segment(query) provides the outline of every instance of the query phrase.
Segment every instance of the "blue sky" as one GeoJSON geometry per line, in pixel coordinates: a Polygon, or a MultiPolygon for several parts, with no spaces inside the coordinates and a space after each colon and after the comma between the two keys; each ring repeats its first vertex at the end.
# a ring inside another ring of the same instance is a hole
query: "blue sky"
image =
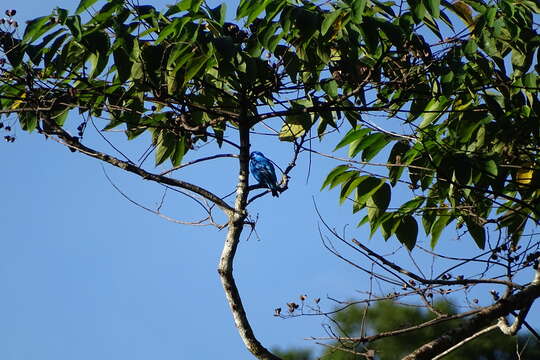
{"type": "MultiPolygon", "coordinates": [[[[235,329],[216,270],[225,233],[216,229],[177,225],[166,221],[131,204],[114,189],[105,177],[99,162],[68,150],[64,147],[35,133],[29,135],[16,128],[16,143],[0,142],[3,166],[0,182],[2,201],[0,208],[0,358],[5,360],[110,359],[250,359],[235,329]]],[[[334,304],[326,298],[350,299],[369,288],[368,278],[330,254],[321,244],[313,201],[315,200],[328,223],[346,232],[382,252],[391,252],[399,247],[394,238],[385,244],[378,236],[368,242],[369,229],[354,227],[361,217],[351,216],[350,205],[338,206],[337,192],[319,191],[325,175],[337,164],[331,160],[312,158],[311,175],[307,179],[308,159],[305,155],[293,172],[289,190],[278,199],[267,196],[257,201],[250,209],[250,215],[259,217],[256,236],[248,238],[246,230],[235,261],[235,272],[239,288],[256,334],[266,347],[310,346],[304,338],[324,335],[321,317],[304,317],[286,320],[273,317],[273,309],[306,294],[309,300],[320,296],[322,308],[330,310],[334,304]]],[[[237,177],[236,164],[233,159],[220,159],[188,168],[177,176],[181,179],[204,184],[221,195],[232,191],[237,177]]],[[[155,208],[162,196],[161,187],[105,165],[107,173],[119,187],[134,199],[155,208]]],[[[79,1],[24,1],[6,4],[16,9],[18,22],[48,13],[56,4],[73,10],[79,1]]],[[[290,157],[291,145],[265,136],[252,138],[253,148],[262,151],[284,169],[290,157]]],[[[181,219],[197,218],[198,208],[184,198],[169,192],[163,210],[167,215],[181,219]]],[[[458,255],[475,251],[470,241],[458,240],[456,231],[445,232],[438,251],[458,255]]],[[[128,145],[119,134],[112,133],[110,139],[140,154],[145,138],[128,145]]],[[[415,249],[412,254],[422,268],[430,269],[432,261],[415,249]]],[[[185,161],[213,152],[215,148],[205,148],[201,153],[188,156],[185,161]]],[[[491,303],[485,291],[476,295],[482,304],[491,303]]],[[[106,145],[97,136],[87,140],[103,149],[106,145]]],[[[402,250],[396,258],[410,264],[408,253],[402,250]]],[[[338,142],[336,137],[320,149],[328,151],[338,142]]],[[[531,321],[538,323],[539,317],[533,309],[531,321]]],[[[69,120],[75,126],[81,121],[72,116],[69,120]]],[[[168,1],[152,1],[158,8],[168,1]]],[[[368,266],[364,258],[353,258],[368,266]]]]}

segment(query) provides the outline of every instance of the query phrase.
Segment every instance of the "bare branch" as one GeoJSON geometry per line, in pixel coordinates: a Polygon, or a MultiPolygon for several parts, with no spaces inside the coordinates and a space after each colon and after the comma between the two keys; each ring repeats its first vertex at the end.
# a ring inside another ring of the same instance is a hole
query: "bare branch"
{"type": "Polygon", "coordinates": [[[492,331],[498,327],[497,325],[492,325],[478,332],[467,338],[438,355],[433,358],[432,360],[436,360],[441,359],[445,356],[456,350],[460,347],[464,345],[468,342],[473,340],[478,337],[484,334],[492,331]]]}
{"type": "Polygon", "coordinates": [[[417,281],[427,285],[463,285],[474,284],[489,283],[500,284],[514,287],[519,288],[523,288],[523,286],[519,284],[510,281],[497,279],[461,279],[451,280],[425,279],[416,274],[409,271],[388,260],[382,256],[374,252],[365,246],[355,239],[350,240],[363,250],[367,252],[371,256],[375,257],[385,265],[417,281]]]}
{"type": "Polygon", "coordinates": [[[485,307],[476,315],[458,327],[446,333],[434,340],[422,346],[410,354],[403,358],[403,360],[416,360],[431,359],[444,351],[492,324],[492,322],[501,317],[508,315],[511,311],[524,308],[529,303],[540,297],[540,284],[531,284],[523,290],[516,293],[505,299],[502,299],[490,306],[485,307]]]}
{"type": "Polygon", "coordinates": [[[215,226],[220,229],[224,226],[217,224],[213,222],[211,216],[207,216],[207,217],[198,221],[191,222],[178,220],[168,216],[160,212],[161,203],[157,210],[152,209],[139,203],[131,198],[120,189],[112,180],[107,173],[104,167],[102,167],[105,176],[111,185],[117,191],[126,199],[133,204],[166,220],[174,223],[183,225],[202,226],[215,226]]]}
{"type": "Polygon", "coordinates": [[[72,149],[94,158],[101,160],[124,170],[138,175],[144,179],[150,180],[155,182],[185,189],[193,192],[214,203],[228,214],[232,213],[236,211],[220,198],[206,189],[190,183],[148,172],[128,162],[119,159],[113,156],[98,151],[81,144],[77,137],[72,136],[50,119],[46,118],[42,120],[55,132],[47,134],[50,135],[56,135],[61,140],[60,142],[72,149]]]}

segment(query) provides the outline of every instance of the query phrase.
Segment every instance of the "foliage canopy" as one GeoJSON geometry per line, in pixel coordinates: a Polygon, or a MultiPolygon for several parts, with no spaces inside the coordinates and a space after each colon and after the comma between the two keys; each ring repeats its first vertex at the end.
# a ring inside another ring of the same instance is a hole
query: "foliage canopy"
{"type": "Polygon", "coordinates": [[[61,127],[73,108],[84,116],[107,117],[106,131],[124,125],[128,140],[150,131],[155,149],[155,164],[169,160],[176,167],[195,144],[216,139],[220,146],[244,115],[250,129],[260,122],[283,118],[279,139],[298,142],[313,130],[321,137],[331,128],[350,129],[335,148],[349,147],[349,157],[361,163],[370,162],[388,148],[387,174],[367,174],[348,163],[331,171],[322,187],[341,186],[340,200],[353,199],[353,212],[368,208],[362,223],[369,223],[372,233],[380,229],[385,238],[394,235],[411,250],[418,237],[418,219],[435,247],[442,230],[453,221],[465,226],[479,247],[485,248],[487,224],[506,229],[516,244],[528,221],[538,223],[538,141],[537,54],[539,40],[532,16],[539,11],[537,1],[501,1],[497,3],[472,0],[451,2],[435,0],[409,1],[409,9],[393,2],[354,0],[321,3],[289,0],[241,1],[236,13],[242,27],[226,21],[226,4],[211,8],[201,1],[183,0],[163,11],[121,0],[108,0],[86,21],[82,14],[98,1],[81,1],[73,15],[61,8],[29,22],[20,39],[15,32],[1,31],[0,40],[9,64],[2,66],[0,107],[5,114],[16,113],[23,130],[49,131],[45,116],[61,127]],[[411,200],[389,211],[393,191],[403,181],[413,190],[411,200]],[[370,122],[369,115],[388,117],[399,131],[384,130],[370,122]]]}
{"type": "MultiPolygon", "coordinates": [[[[474,240],[489,265],[501,252],[508,251],[504,275],[509,279],[457,279],[421,279],[425,286],[491,283],[508,286],[506,303],[492,304],[489,321],[519,309],[525,314],[538,296],[540,276],[530,284],[516,286],[512,276],[535,262],[538,270],[539,243],[532,241],[517,255],[511,253],[519,248],[525,229],[537,226],[540,219],[540,129],[538,92],[539,38],[535,19],[540,11],[539,1],[426,0],[412,1],[345,0],[316,2],[301,0],[241,0],[236,10],[236,22],[227,22],[226,4],[212,7],[202,0],[182,0],[162,10],[130,0],[81,0],[74,14],[58,6],[52,13],[29,21],[21,34],[11,9],[0,23],[0,47],[5,57],[0,59],[0,115],[7,118],[0,123],[8,132],[15,121],[27,132],[37,131],[77,151],[158,183],[187,190],[209,202],[208,213],[217,205],[227,215],[227,235],[218,270],[237,326],[249,350],[258,358],[277,360],[256,339],[247,319],[232,273],[232,263],[243,227],[249,224],[247,206],[263,194],[247,199],[250,192],[263,186],[247,183],[251,132],[265,125],[279,141],[293,143],[292,160],[283,174],[279,192],[288,190],[288,175],[301,152],[317,152],[311,146],[313,139],[325,140],[330,132],[342,134],[334,150],[348,147],[346,158],[323,154],[341,161],[325,178],[321,188],[340,188],[339,201],[351,200],[353,213],[363,213],[358,225],[369,224],[372,235],[380,231],[386,240],[393,236],[411,251],[416,245],[421,226],[435,248],[444,229],[454,223],[474,240]],[[183,157],[210,142],[234,148],[235,154],[219,154],[201,161],[223,156],[238,158],[239,177],[234,204],[197,184],[181,181],[169,174],[187,165],[183,157]],[[110,153],[92,148],[86,141],[85,128],[94,118],[103,120],[102,132],[120,128],[130,141],[147,133],[157,166],[169,162],[173,167],[158,175],[127,158],[115,146],[110,153]],[[70,113],[78,113],[77,135],[69,133],[76,127],[67,120],[70,113]],[[407,193],[407,201],[401,204],[397,193],[407,193]],[[490,230],[498,231],[500,236],[489,238],[490,230]],[[375,121],[384,118],[384,127],[375,121]]],[[[404,270],[378,257],[387,267],[404,274],[404,270]]],[[[360,242],[359,248],[373,258],[360,242]]]]}

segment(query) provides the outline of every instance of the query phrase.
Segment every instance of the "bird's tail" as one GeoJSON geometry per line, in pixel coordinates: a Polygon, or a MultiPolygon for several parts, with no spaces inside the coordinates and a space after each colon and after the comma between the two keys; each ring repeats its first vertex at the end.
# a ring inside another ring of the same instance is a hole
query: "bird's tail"
{"type": "Polygon", "coordinates": [[[279,197],[279,192],[277,191],[277,187],[273,187],[270,189],[273,197],[279,197]]]}

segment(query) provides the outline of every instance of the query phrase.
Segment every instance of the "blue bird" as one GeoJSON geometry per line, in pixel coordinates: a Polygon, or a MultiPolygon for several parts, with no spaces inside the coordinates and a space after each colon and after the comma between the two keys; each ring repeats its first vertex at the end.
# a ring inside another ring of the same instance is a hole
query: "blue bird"
{"type": "Polygon", "coordinates": [[[250,171],[255,178],[260,184],[265,186],[271,190],[273,197],[279,197],[277,180],[274,167],[271,161],[267,158],[260,152],[255,151],[250,154],[250,171]]]}

